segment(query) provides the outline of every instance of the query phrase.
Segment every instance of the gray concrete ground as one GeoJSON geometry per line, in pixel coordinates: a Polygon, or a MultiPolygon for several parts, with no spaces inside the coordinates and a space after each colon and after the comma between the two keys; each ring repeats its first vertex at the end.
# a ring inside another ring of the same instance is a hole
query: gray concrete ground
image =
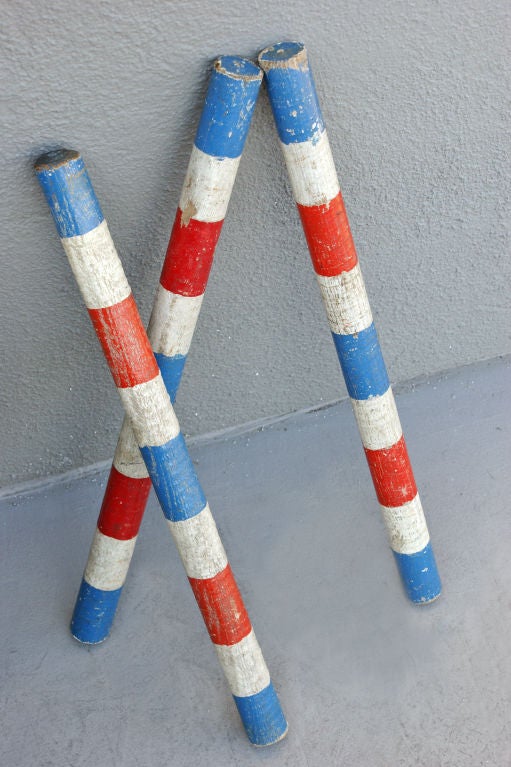
{"type": "Polygon", "coordinates": [[[510,540],[511,451],[510,360],[499,360],[459,369],[400,391],[398,404],[444,582],[443,597],[428,607],[414,607],[405,600],[389,550],[348,402],[318,412],[295,415],[257,430],[194,445],[192,452],[290,723],[289,738],[271,749],[256,750],[247,743],[165,524],[152,497],[111,637],[102,645],[88,649],[72,640],[67,628],[105,482],[105,471],[64,481],[2,500],[0,510],[3,538],[1,636],[1,764],[5,767],[104,767],[301,766],[428,767],[506,766],[511,762],[510,691],[510,540]]]}

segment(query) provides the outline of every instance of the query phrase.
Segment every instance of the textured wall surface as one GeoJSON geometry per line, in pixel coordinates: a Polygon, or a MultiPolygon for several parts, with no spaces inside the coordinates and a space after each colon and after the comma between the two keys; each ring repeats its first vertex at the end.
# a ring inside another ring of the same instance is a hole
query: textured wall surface
{"type": "MultiPolygon", "coordinates": [[[[148,316],[189,155],[212,59],[223,52],[254,56],[261,47],[281,39],[301,39],[307,44],[351,223],[391,379],[395,382],[510,352],[509,167],[506,127],[509,74],[505,38],[511,12],[506,0],[451,2],[328,0],[315,6],[299,1],[208,4],[198,1],[131,0],[47,2],[2,0],[4,98],[1,146],[4,189],[1,211],[0,313],[2,353],[0,400],[4,447],[0,484],[7,485],[107,459],[113,452],[121,419],[121,407],[31,167],[39,152],[60,145],[81,149],[145,321],[148,316]]],[[[194,435],[340,398],[345,392],[278,146],[264,91],[257,107],[176,407],[185,432],[194,435]]]]}

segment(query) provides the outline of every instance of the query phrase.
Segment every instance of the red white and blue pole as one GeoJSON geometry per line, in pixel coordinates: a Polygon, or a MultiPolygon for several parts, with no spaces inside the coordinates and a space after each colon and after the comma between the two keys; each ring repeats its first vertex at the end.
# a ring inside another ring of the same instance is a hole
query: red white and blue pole
{"type": "MultiPolygon", "coordinates": [[[[197,321],[218,240],[225,216],[262,79],[262,71],[249,60],[233,56],[222,56],[214,64],[160,279],[148,328],[148,336],[169,395],[174,402],[197,321]]],[[[127,417],[122,427],[88,559],[71,622],[71,633],[82,643],[94,644],[103,641],[109,634],[130,564],[151,484],[127,417]]]]}
{"type": "Polygon", "coordinates": [[[434,600],[441,593],[441,585],[427,527],[374,323],[347,217],[305,47],[298,42],[282,42],[262,50],[258,62],[265,72],[269,96],[293,191],[343,373],[391,545],[407,595],[415,603],[422,604],[434,600]]]}
{"type": "Polygon", "coordinates": [[[137,310],[133,296],[79,152],[58,150],[42,156],[34,166],[53,215],[63,246],[81,292],[157,495],[250,741],[256,745],[268,745],[283,738],[287,730],[287,724],[244,604],[230,567],[213,518],[186,447],[171,401],[137,310]]]}

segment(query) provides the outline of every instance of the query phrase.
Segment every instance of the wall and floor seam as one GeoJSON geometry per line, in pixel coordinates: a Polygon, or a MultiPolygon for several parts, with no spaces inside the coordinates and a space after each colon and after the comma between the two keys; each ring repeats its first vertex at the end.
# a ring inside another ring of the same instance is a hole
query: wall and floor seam
{"type": "MultiPolygon", "coordinates": [[[[212,432],[195,436],[185,435],[188,446],[192,450],[218,442],[238,438],[268,429],[304,415],[325,412],[343,403],[349,403],[349,397],[342,398],[288,413],[252,421],[212,432]]],[[[54,485],[69,484],[84,479],[101,477],[110,469],[111,459],[90,465],[77,468],[64,473],[0,488],[0,502],[18,499],[51,490],[54,485]]],[[[469,378],[471,369],[475,371],[482,367],[495,365],[496,370],[505,370],[511,360],[511,355],[501,355],[494,358],[487,359],[428,375],[423,375],[395,384],[393,388],[396,396],[419,389],[424,386],[434,386],[438,383],[458,374],[466,374],[469,378]]]]}

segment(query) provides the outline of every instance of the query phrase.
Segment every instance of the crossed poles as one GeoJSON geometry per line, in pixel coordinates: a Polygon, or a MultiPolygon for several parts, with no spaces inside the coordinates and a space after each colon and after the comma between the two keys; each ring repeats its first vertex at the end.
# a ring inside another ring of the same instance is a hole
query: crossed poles
{"type": "Polygon", "coordinates": [[[286,41],[265,49],[259,56],[259,67],[241,57],[223,56],[215,62],[197,132],[146,336],[132,295],[80,153],[63,149],[41,156],[35,166],[65,250],[116,385],[126,413],[71,624],[71,632],[81,643],[96,644],[108,636],[127,574],[152,482],[250,741],[256,745],[271,745],[286,736],[287,724],[208,505],[190,459],[172,405],[177,392],[264,71],[272,109],[292,187],[337,352],[392,549],[408,598],[421,605],[438,597],[441,587],[422,508],[371,313],[304,45],[286,41]]]}

